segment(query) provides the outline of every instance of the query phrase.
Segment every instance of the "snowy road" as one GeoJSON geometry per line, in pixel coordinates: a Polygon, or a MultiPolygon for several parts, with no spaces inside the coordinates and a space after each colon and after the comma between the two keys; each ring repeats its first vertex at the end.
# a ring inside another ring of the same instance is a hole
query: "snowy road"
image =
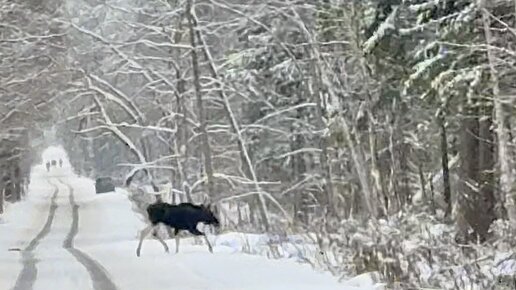
{"type": "Polygon", "coordinates": [[[118,289],[105,270],[99,263],[78,249],[74,247],[74,241],[79,229],[79,206],[75,201],[73,187],[59,179],[49,177],[48,182],[53,188],[53,192],[48,211],[41,207],[36,208],[31,212],[37,220],[46,215],[46,220],[42,228],[28,244],[25,248],[20,249],[22,268],[12,289],[16,290],[37,289],[78,289],[113,290],[118,289]],[[56,268],[56,264],[61,265],[56,268]]]}
{"type": "Polygon", "coordinates": [[[37,275],[36,260],[34,256],[33,252],[36,248],[40,242],[49,232],[53,221],[57,207],[56,199],[59,192],[57,186],[54,189],[50,207],[47,219],[41,231],[37,234],[35,238],[31,240],[28,246],[21,252],[22,258],[23,268],[15,284],[14,289],[28,289],[32,288],[37,275]]]}
{"type": "Polygon", "coordinates": [[[55,170],[54,175],[50,174],[43,167],[34,169],[27,199],[9,206],[5,215],[0,217],[0,289],[27,290],[95,290],[99,289],[156,290],[172,289],[189,290],[282,290],[290,289],[301,290],[317,289],[328,290],[372,290],[372,287],[352,287],[338,282],[330,274],[317,272],[307,265],[290,260],[272,260],[265,257],[245,254],[232,245],[236,242],[235,235],[208,236],[214,246],[214,253],[210,254],[205,245],[196,245],[191,238],[182,239],[180,253],[176,255],[173,240],[167,240],[172,253],[165,253],[157,240],[149,239],[144,242],[141,258],[136,257],[135,252],[139,230],[145,226],[131,208],[131,203],[123,191],[99,195],[95,195],[93,182],[69,172],[55,170]]]}
{"type": "Polygon", "coordinates": [[[107,272],[99,263],[78,249],[73,246],[74,239],[78,232],[79,218],[79,205],[75,201],[73,187],[69,184],[64,183],[68,189],[70,205],[72,209],[72,222],[70,230],[63,244],[63,246],[68,252],[72,254],[79,263],[83,265],[88,272],[92,283],[93,289],[98,290],[113,290],[117,289],[116,285],[112,281],[107,272]]]}

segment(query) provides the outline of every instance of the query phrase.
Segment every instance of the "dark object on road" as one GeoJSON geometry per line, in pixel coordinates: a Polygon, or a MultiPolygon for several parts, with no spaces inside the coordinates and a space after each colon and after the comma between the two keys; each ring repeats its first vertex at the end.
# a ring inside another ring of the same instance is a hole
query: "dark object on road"
{"type": "MultiPolygon", "coordinates": [[[[176,242],[176,253],[178,252],[179,242],[178,234],[180,230],[185,230],[196,236],[203,236],[208,246],[210,252],[214,252],[205,234],[197,230],[197,224],[201,222],[205,224],[211,224],[217,227],[220,225],[212,210],[210,205],[206,206],[202,205],[196,205],[189,203],[183,203],[176,205],[174,205],[162,202],[157,202],[147,207],[148,218],[151,223],[151,225],[142,230],[140,234],[140,239],[137,250],[137,256],[140,256],[141,248],[144,238],[151,233],[151,231],[156,230],[158,225],[161,223],[171,228],[174,228],[174,234],[176,242]]],[[[167,244],[158,235],[154,235],[164,247],[167,253],[169,250],[167,244]]]]}
{"type": "Polygon", "coordinates": [[[57,163],[56,160],[52,160],[51,163],[52,166],[56,166],[57,163]]]}
{"type": "Polygon", "coordinates": [[[49,172],[50,168],[50,161],[49,163],[47,160],[46,165],[47,172],[49,172]]]}
{"type": "Polygon", "coordinates": [[[102,193],[111,192],[115,190],[115,187],[113,181],[111,177],[100,177],[96,179],[95,188],[97,194],[102,193]]]}
{"type": "Polygon", "coordinates": [[[59,159],[59,166],[62,167],[63,163],[62,159],[59,159]]]}

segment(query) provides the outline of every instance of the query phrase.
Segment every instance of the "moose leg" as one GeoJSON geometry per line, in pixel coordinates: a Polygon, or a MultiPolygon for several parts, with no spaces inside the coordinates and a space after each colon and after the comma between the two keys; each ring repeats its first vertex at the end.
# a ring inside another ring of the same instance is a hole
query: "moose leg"
{"type": "Polygon", "coordinates": [[[210,253],[213,253],[213,249],[206,235],[204,234],[203,236],[208,246],[210,253]]]}
{"type": "Polygon", "coordinates": [[[176,244],[176,254],[178,253],[179,249],[179,239],[178,232],[179,234],[179,229],[175,229],[174,233],[176,244]]]}
{"type": "Polygon", "coordinates": [[[208,246],[210,252],[213,253],[213,249],[206,235],[198,230],[195,227],[188,230],[188,231],[194,235],[199,236],[203,236],[208,246]]]}
{"type": "Polygon", "coordinates": [[[144,238],[150,234],[154,227],[155,226],[151,225],[147,227],[140,232],[140,238],[139,243],[137,248],[136,253],[139,258],[141,250],[141,249],[144,238]]]}
{"type": "Polygon", "coordinates": [[[166,243],[159,235],[156,231],[155,229],[154,232],[153,236],[162,244],[164,248],[166,253],[170,252],[169,251],[168,245],[166,243]]]}

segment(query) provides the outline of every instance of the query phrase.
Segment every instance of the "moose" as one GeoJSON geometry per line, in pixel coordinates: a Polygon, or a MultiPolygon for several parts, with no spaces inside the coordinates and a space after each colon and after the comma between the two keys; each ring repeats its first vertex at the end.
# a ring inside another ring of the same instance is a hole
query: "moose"
{"type": "MultiPolygon", "coordinates": [[[[202,223],[219,227],[220,225],[219,221],[215,216],[210,205],[195,205],[191,203],[182,203],[175,205],[164,202],[158,200],[158,201],[148,206],[146,210],[151,225],[142,230],[140,234],[140,238],[136,253],[139,258],[143,241],[152,231],[156,232],[156,230],[160,223],[174,229],[174,233],[176,244],[176,254],[179,250],[179,238],[178,234],[181,230],[185,230],[196,236],[203,236],[208,246],[210,252],[213,253],[213,249],[206,236],[204,233],[197,230],[197,224],[202,222],[202,223]]],[[[169,249],[165,241],[155,233],[154,235],[163,246],[166,252],[168,253],[169,249]]]]}

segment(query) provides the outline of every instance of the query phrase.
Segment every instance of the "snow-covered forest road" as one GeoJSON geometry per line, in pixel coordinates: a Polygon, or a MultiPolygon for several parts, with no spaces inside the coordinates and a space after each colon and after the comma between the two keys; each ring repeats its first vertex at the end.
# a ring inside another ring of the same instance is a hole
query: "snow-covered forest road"
{"type": "MultiPolygon", "coordinates": [[[[81,285],[86,285],[89,280],[92,284],[92,289],[117,289],[107,273],[99,263],[78,249],[74,248],[74,239],[78,232],[79,218],[79,206],[75,201],[73,186],[59,179],[49,178],[48,182],[53,187],[52,194],[47,210],[44,206],[39,206],[31,212],[37,221],[45,221],[44,225],[34,238],[30,240],[27,246],[21,249],[21,261],[23,265],[13,289],[19,290],[37,288],[48,289],[52,286],[61,289],[72,289],[81,285]],[[42,257],[37,259],[34,254],[36,250],[42,257]],[[62,272],[54,263],[59,263],[59,267],[67,270],[62,272]],[[37,280],[41,287],[33,287],[37,280]],[[80,281],[80,285],[76,283],[80,281]]],[[[20,248],[14,248],[10,250],[17,250],[20,248]]]]}
{"type": "MultiPolygon", "coordinates": [[[[86,289],[134,289],[143,290],[178,289],[226,289],[336,289],[345,290],[360,289],[337,282],[330,274],[318,273],[306,265],[287,260],[273,260],[263,257],[244,254],[216,241],[217,237],[210,235],[209,239],[214,241],[214,254],[210,254],[205,245],[195,245],[187,240],[181,243],[180,253],[165,253],[157,240],[149,239],[144,242],[141,258],[136,257],[135,250],[137,243],[138,231],[145,226],[132,209],[127,197],[121,190],[96,196],[93,181],[75,175],[65,168],[52,168],[48,174],[43,166],[36,166],[33,172],[28,194],[24,201],[10,205],[0,224],[0,289],[28,290],[71,289],[77,290],[86,289]]],[[[167,242],[173,251],[175,246],[172,240],[167,242]]]]}

